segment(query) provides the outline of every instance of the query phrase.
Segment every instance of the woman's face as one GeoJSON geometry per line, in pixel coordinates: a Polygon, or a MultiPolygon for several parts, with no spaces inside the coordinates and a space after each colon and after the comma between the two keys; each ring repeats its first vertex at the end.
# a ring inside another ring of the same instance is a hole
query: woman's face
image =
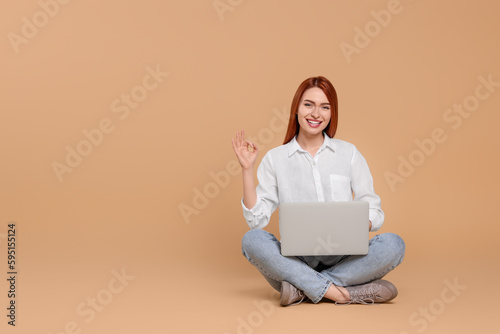
{"type": "Polygon", "coordinates": [[[330,103],[322,90],[317,87],[312,87],[305,91],[300,102],[297,115],[298,117],[298,122],[300,126],[299,132],[303,132],[303,135],[307,135],[312,136],[320,134],[329,124],[331,117],[330,103]]]}

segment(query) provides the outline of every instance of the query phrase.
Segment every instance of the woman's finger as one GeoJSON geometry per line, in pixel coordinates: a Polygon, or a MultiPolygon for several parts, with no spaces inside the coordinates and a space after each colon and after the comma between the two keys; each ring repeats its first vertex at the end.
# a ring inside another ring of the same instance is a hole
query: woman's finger
{"type": "Polygon", "coordinates": [[[258,151],[258,147],[256,143],[253,143],[254,150],[257,151],[258,151]]]}
{"type": "Polygon", "coordinates": [[[239,145],[239,133],[237,130],[235,138],[235,143],[238,147],[239,145]]]}
{"type": "Polygon", "coordinates": [[[255,150],[255,145],[251,142],[249,140],[245,140],[245,147],[248,149],[250,147],[255,150]]]}
{"type": "Polygon", "coordinates": [[[233,149],[235,153],[239,153],[237,151],[237,147],[235,141],[235,139],[233,138],[231,138],[232,144],[233,149]]]}

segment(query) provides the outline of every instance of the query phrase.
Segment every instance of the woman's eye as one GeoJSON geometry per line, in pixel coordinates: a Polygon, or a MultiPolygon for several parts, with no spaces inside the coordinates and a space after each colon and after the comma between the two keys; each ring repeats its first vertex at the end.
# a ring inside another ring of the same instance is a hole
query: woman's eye
{"type": "Polygon", "coordinates": [[[312,105],[310,103],[306,103],[304,104],[306,107],[310,107],[312,105]]]}
{"type": "Polygon", "coordinates": [[[323,106],[323,110],[330,110],[330,107],[326,106],[323,106]]]}

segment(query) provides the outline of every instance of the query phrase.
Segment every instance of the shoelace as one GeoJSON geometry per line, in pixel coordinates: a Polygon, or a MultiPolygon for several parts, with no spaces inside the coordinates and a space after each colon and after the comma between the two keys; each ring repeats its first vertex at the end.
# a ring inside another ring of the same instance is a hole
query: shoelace
{"type": "Polygon", "coordinates": [[[300,300],[291,304],[289,304],[289,306],[293,306],[301,303],[307,298],[305,294],[299,290],[297,288],[294,292],[294,297],[293,295],[292,300],[296,298],[296,297],[301,295],[302,293],[302,296],[300,300]]]}
{"type": "Polygon", "coordinates": [[[301,303],[307,298],[304,294],[300,300],[294,303],[287,305],[289,306],[293,306],[301,303]]]}
{"type": "MultiPolygon", "coordinates": [[[[370,286],[368,289],[356,290],[352,291],[349,293],[351,298],[350,301],[349,301],[345,303],[341,303],[335,302],[336,305],[349,305],[354,303],[361,304],[370,305],[374,304],[377,297],[376,291],[370,286]],[[366,302],[369,301],[371,302],[366,302]]],[[[343,294],[338,287],[336,288],[343,294]]]]}
{"type": "Polygon", "coordinates": [[[376,291],[371,287],[366,290],[356,290],[352,292],[350,292],[351,297],[351,301],[348,302],[348,304],[356,303],[368,305],[369,304],[374,304],[375,302],[376,296],[377,298],[376,291]],[[366,302],[369,301],[371,302],[366,302]]]}
{"type": "Polygon", "coordinates": [[[283,282],[282,285],[281,301],[283,306],[291,306],[299,304],[306,300],[307,300],[307,296],[302,291],[298,289],[293,285],[287,282],[283,282]],[[284,295],[284,293],[288,295],[286,299],[283,299],[284,295]],[[295,302],[291,303],[289,303],[293,301],[296,300],[295,302]]]}

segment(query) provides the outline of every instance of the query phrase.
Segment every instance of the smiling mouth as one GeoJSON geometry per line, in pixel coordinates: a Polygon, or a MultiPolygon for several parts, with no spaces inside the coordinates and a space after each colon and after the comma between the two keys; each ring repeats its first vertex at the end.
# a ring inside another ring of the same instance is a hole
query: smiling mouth
{"type": "Polygon", "coordinates": [[[322,123],[321,121],[317,121],[306,119],[306,120],[311,127],[317,127],[322,123]]]}

